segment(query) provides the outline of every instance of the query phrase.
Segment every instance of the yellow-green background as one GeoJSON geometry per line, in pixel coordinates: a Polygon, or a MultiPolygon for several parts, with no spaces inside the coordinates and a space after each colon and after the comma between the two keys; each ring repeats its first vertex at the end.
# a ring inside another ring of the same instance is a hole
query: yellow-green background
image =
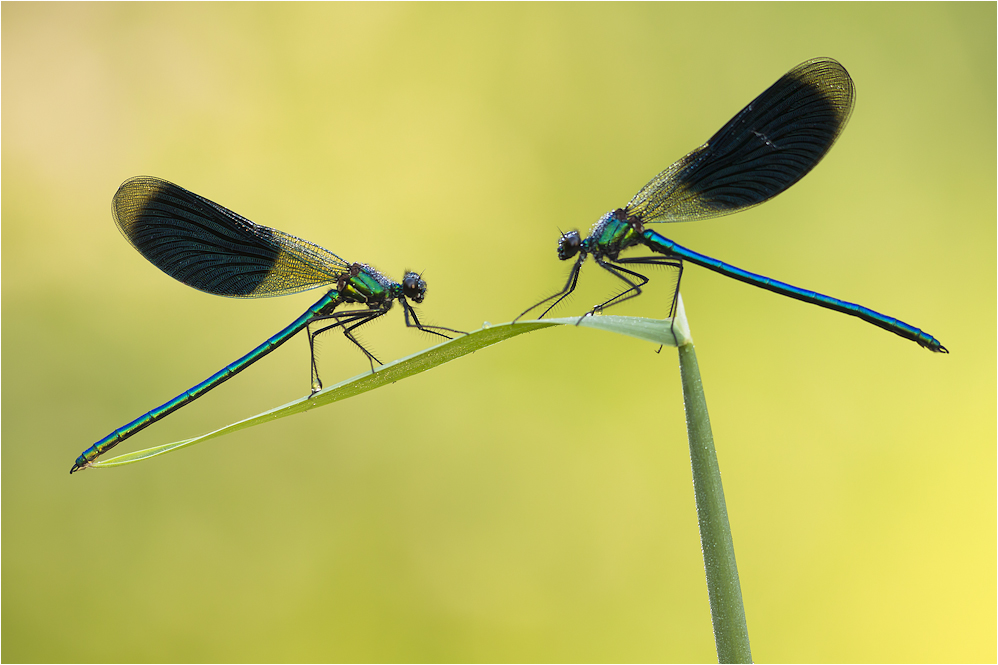
{"type": "MultiPolygon", "coordinates": [[[[373,393],[135,466],[67,475],[75,456],[101,436],[209,375],[295,318],[318,294],[245,302],[204,295],[163,276],[126,243],[112,224],[108,202],[122,180],[143,173],[167,178],[263,223],[301,236],[398,277],[405,268],[422,269],[430,285],[423,320],[464,329],[507,320],[560,285],[568,269],[553,256],[558,229],[585,228],[703,140],[785,71],[809,57],[835,56],[855,78],[859,97],[850,124],[825,162],[786,195],[739,216],[660,229],[684,245],[755,271],[878,309],[930,331],[953,352],[939,356],[869,325],[689,267],[683,285],[721,462],[754,657],[768,661],[994,661],[996,657],[996,9],[994,4],[288,5],[2,5],[3,661],[709,661],[715,658],[696,520],[675,351],[594,331],[561,328],[527,335],[373,393]]],[[[306,344],[300,338],[215,392],[120,447],[130,451],[196,434],[299,397],[307,390],[306,344]]],[[[435,340],[404,328],[395,311],[361,337],[387,360],[419,350],[435,340]]],[[[364,371],[364,358],[339,337],[325,343],[326,383],[364,371]]],[[[589,264],[581,291],[560,313],[581,312],[619,287],[589,264]]],[[[661,316],[664,296],[652,292],[621,312],[661,316]]]]}

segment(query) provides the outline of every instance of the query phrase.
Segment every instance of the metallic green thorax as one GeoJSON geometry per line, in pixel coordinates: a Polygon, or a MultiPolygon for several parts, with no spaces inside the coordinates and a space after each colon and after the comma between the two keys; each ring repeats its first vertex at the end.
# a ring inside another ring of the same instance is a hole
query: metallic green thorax
{"type": "Polygon", "coordinates": [[[345,302],[368,303],[380,302],[384,300],[387,294],[387,289],[375,276],[363,270],[358,264],[353,264],[350,277],[344,279],[344,285],[339,289],[341,299],[345,302]]]}
{"type": "Polygon", "coordinates": [[[623,249],[643,243],[640,225],[635,226],[633,222],[622,209],[617,209],[604,215],[592,228],[587,238],[583,240],[581,246],[582,250],[597,257],[605,256],[615,261],[623,249]]]}
{"type": "MultiPolygon", "coordinates": [[[[393,301],[402,295],[402,287],[367,264],[355,263],[350,266],[349,272],[340,276],[337,286],[340,303],[350,303],[365,304],[374,309],[382,309],[386,311],[391,308],[393,301]]],[[[411,294],[418,303],[422,300],[422,293],[411,294]]]]}

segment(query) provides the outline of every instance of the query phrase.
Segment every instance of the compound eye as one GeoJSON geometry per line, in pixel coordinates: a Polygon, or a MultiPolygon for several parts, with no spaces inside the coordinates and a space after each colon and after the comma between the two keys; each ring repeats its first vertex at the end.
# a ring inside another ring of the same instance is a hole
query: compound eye
{"type": "Polygon", "coordinates": [[[581,239],[579,231],[575,230],[570,232],[563,234],[558,243],[558,258],[561,260],[566,260],[573,257],[579,252],[581,245],[581,239]]]}
{"type": "Polygon", "coordinates": [[[426,287],[425,281],[421,279],[419,275],[410,271],[403,277],[402,286],[403,295],[417,303],[421,303],[425,297],[426,287]]]}

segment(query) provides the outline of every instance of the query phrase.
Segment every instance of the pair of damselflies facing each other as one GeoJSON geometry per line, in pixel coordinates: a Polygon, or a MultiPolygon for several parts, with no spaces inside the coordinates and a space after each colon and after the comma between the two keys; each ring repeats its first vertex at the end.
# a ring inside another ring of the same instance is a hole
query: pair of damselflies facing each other
{"type": "Polygon", "coordinates": [[[550,301],[541,318],[575,289],[582,264],[590,254],[600,266],[627,284],[625,291],[592,309],[592,314],[639,295],[650,279],[628,266],[657,265],[674,269],[675,285],[669,314],[674,315],[684,260],[735,279],[786,296],[860,318],[936,352],[949,353],[936,338],[911,325],[868,308],[752,273],[686,248],[645,226],[652,223],[696,221],[741,211],[771,199],[804,177],[828,152],[844,128],[852,112],[855,98],[854,82],[841,64],[831,58],[819,58],[799,64],[752,101],[706,142],[656,176],[637,193],[626,206],[604,214],[583,239],[577,230],[563,234],[558,243],[558,256],[562,261],[577,257],[563,289],[529,308],[519,318],[550,301]],[[620,251],[641,245],[658,255],[621,258],[620,251]]]}
{"type": "MultiPolygon", "coordinates": [[[[552,300],[542,317],[575,289],[582,264],[588,256],[628,285],[625,291],[592,309],[594,313],[639,295],[649,279],[626,265],[662,265],[677,272],[670,313],[674,313],[684,260],[752,285],[860,318],[936,352],[949,353],[937,339],[909,324],[858,305],[751,273],[681,246],[648,228],[644,224],[701,220],[747,209],[780,194],[804,176],[824,157],[843,129],[852,111],[856,90],[846,70],[833,59],[814,59],[792,69],[735,116],[707,142],[656,176],[624,207],[603,215],[584,240],[576,230],[562,235],[557,252],[562,261],[578,257],[562,290],[525,311],[522,315],[552,300]],[[660,256],[620,258],[621,250],[643,245],[660,256]]],[[[240,297],[284,295],[327,284],[336,286],[291,324],[246,355],[189,390],[101,439],[78,458],[70,473],[89,465],[108,449],[224,382],[304,329],[316,323],[320,329],[308,332],[312,357],[313,393],[320,385],[314,351],[315,335],[337,327],[375,363],[376,359],[352,335],[353,329],[386,313],[396,299],[403,305],[406,324],[443,336],[456,330],[421,325],[406,298],[421,303],[427,287],[418,274],[408,272],[400,285],[364,264],[350,263],[316,245],[277,230],[255,224],[221,206],[170,183],[154,178],[135,178],[124,183],[114,198],[114,216],[123,234],[150,262],[184,283],[212,294],[240,297]],[[332,311],[341,304],[366,304],[367,310],[332,311]]]]}
{"type": "Polygon", "coordinates": [[[167,181],[152,177],[135,177],[122,184],[112,200],[112,212],[120,232],[144,257],[171,277],[202,291],[217,295],[248,298],[285,295],[325,285],[334,285],[296,320],[251,351],[193,387],[102,438],[78,457],[69,473],[86,468],[102,454],[138,432],[198,398],[270,353],[300,332],[307,329],[311,355],[312,393],[322,388],[315,352],[316,336],[337,328],[367,356],[373,372],[375,362],[381,362],[354,337],[355,328],[385,315],[397,300],[402,306],[406,325],[444,337],[461,331],[421,324],[409,301],[422,303],[427,285],[418,273],[407,272],[400,284],[364,263],[350,263],[324,248],[284,232],[255,223],[207,199],[167,181]],[[365,308],[335,311],[338,306],[353,304],[365,308]]]}

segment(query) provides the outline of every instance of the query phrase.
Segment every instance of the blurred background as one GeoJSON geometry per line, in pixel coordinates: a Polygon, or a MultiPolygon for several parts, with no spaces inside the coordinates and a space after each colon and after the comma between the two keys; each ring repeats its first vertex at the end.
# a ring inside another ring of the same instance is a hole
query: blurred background
{"type": "MultiPolygon", "coordinates": [[[[406,269],[422,270],[429,285],[422,321],[468,330],[508,320],[561,286],[569,268],[554,256],[559,230],[584,229],[714,132],[783,73],[809,57],[835,56],[856,80],[858,102],[847,130],[817,169],[776,200],[733,217],[657,229],[681,244],[741,267],[871,307],[931,332],[952,351],[939,356],[868,324],[688,267],[683,284],[725,485],[753,653],[761,661],[995,661],[996,655],[996,8],[994,4],[833,5],[3,4],[2,16],[3,661],[710,661],[716,659],[697,528],[676,351],[592,330],[559,328],[526,335],[363,396],[133,466],[68,475],[75,456],[106,434],[206,377],[298,317],[321,293],[251,301],[207,296],[166,277],[129,246],[113,225],[109,201],[122,180],[141,173],[166,178],[262,223],[302,237],[399,278],[406,269]]],[[[307,342],[302,336],[227,384],[117,448],[117,454],[199,434],[300,397],[308,391],[307,342]]],[[[360,336],[384,360],[396,359],[436,343],[393,312],[360,336]]],[[[365,358],[335,334],[323,344],[326,385],[365,371],[365,358]]],[[[578,293],[555,313],[576,314],[616,293],[619,285],[590,262],[578,293]]],[[[666,296],[654,290],[612,313],[662,316],[666,296]]]]}

